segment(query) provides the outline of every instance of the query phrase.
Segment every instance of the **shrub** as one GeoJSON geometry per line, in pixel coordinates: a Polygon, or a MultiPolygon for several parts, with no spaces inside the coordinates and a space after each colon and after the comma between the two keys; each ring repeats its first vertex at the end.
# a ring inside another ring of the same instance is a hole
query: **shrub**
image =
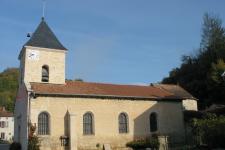
{"type": "Polygon", "coordinates": [[[21,144],[16,142],[13,142],[10,146],[9,150],[22,150],[21,144]]]}
{"type": "Polygon", "coordinates": [[[9,141],[1,140],[0,138],[0,144],[9,144],[9,141]]]}
{"type": "Polygon", "coordinates": [[[137,139],[133,141],[127,143],[126,146],[132,148],[136,150],[141,149],[147,148],[158,149],[159,147],[159,142],[157,137],[153,137],[151,138],[141,139],[137,139]]]}
{"type": "Polygon", "coordinates": [[[36,124],[34,124],[34,125],[30,123],[29,126],[29,133],[28,146],[28,150],[40,150],[40,144],[39,146],[40,143],[39,138],[35,135],[34,135],[36,128],[36,124]]]}
{"type": "Polygon", "coordinates": [[[192,125],[193,133],[196,137],[196,138],[201,139],[197,142],[200,144],[206,144],[210,147],[213,148],[217,148],[222,147],[220,148],[225,148],[225,142],[224,144],[225,134],[225,116],[220,116],[218,117],[212,114],[208,114],[202,119],[195,119],[192,121],[192,125]]]}
{"type": "Polygon", "coordinates": [[[33,137],[29,137],[28,146],[28,150],[40,150],[39,140],[37,136],[31,136],[33,137]]]}

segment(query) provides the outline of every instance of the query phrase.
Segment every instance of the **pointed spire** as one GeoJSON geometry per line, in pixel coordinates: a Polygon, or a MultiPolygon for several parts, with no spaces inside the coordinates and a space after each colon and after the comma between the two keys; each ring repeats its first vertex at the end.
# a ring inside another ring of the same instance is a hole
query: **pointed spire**
{"type": "Polygon", "coordinates": [[[42,17],[41,22],[35,31],[32,35],[30,39],[24,46],[30,46],[46,48],[55,49],[63,50],[67,50],[60,42],[52,31],[49,27],[45,21],[44,17],[42,17]]]}

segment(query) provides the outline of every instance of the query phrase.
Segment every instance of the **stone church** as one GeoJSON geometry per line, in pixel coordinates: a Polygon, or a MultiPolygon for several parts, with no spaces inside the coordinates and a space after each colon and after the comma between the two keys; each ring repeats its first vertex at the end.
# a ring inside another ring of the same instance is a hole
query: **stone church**
{"type": "Polygon", "coordinates": [[[197,110],[197,103],[195,98],[186,91],[177,85],[152,84],[148,86],[111,84],[105,83],[96,83],[77,81],[69,81],[65,80],[65,67],[66,55],[68,51],[60,42],[49,27],[43,17],[41,22],[28,41],[23,46],[18,57],[20,61],[20,70],[19,87],[15,107],[15,135],[14,140],[21,143],[23,150],[27,150],[29,131],[31,125],[36,127],[35,133],[39,138],[41,142],[41,150],[60,150],[64,149],[75,150],[88,150],[101,148],[105,145],[114,150],[119,150],[126,149],[126,143],[136,139],[150,137],[154,134],[168,136],[171,141],[181,142],[185,140],[185,134],[183,114],[183,110],[197,110]]]}

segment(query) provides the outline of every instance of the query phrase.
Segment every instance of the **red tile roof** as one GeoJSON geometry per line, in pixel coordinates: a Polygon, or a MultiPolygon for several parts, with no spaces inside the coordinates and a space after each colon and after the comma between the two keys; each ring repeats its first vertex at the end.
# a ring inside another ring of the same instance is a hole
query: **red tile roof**
{"type": "Polygon", "coordinates": [[[159,88],[162,89],[163,89],[172,93],[178,97],[181,97],[185,99],[185,98],[190,99],[197,99],[194,97],[188,92],[178,85],[166,84],[154,84],[154,86],[159,88]]]}
{"type": "Polygon", "coordinates": [[[148,86],[126,85],[118,85],[114,84],[98,83],[83,82],[77,81],[67,81],[65,85],[57,84],[35,83],[31,83],[31,87],[35,94],[59,95],[79,96],[106,97],[130,98],[159,99],[182,99],[182,98],[169,91],[153,86],[148,86]]]}
{"type": "Polygon", "coordinates": [[[0,107],[0,117],[13,117],[13,113],[6,111],[4,107],[0,107]]]}

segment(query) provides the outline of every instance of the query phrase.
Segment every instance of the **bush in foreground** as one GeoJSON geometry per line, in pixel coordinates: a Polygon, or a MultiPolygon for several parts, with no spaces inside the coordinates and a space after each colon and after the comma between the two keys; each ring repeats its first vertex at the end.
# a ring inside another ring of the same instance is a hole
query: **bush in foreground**
{"type": "Polygon", "coordinates": [[[21,144],[16,142],[13,142],[10,146],[9,150],[22,150],[21,144]]]}
{"type": "Polygon", "coordinates": [[[9,141],[1,140],[0,138],[0,144],[9,144],[9,141]]]}
{"type": "Polygon", "coordinates": [[[192,126],[194,135],[199,139],[198,143],[201,144],[206,144],[211,148],[225,148],[225,142],[224,144],[225,134],[225,116],[220,116],[218,117],[212,114],[208,114],[202,119],[194,119],[192,122],[192,126]]]}
{"type": "Polygon", "coordinates": [[[137,139],[133,141],[127,143],[126,146],[135,149],[133,150],[137,150],[147,148],[158,149],[159,147],[159,142],[157,137],[153,137],[151,138],[141,139],[137,139]]]}
{"type": "Polygon", "coordinates": [[[34,135],[36,128],[36,124],[34,124],[30,123],[29,126],[30,126],[29,129],[30,129],[29,132],[28,147],[28,150],[40,150],[40,143],[39,138],[35,135],[34,135]]]}
{"type": "Polygon", "coordinates": [[[31,136],[33,137],[29,137],[28,146],[28,150],[40,150],[39,140],[37,136],[31,136]]]}

